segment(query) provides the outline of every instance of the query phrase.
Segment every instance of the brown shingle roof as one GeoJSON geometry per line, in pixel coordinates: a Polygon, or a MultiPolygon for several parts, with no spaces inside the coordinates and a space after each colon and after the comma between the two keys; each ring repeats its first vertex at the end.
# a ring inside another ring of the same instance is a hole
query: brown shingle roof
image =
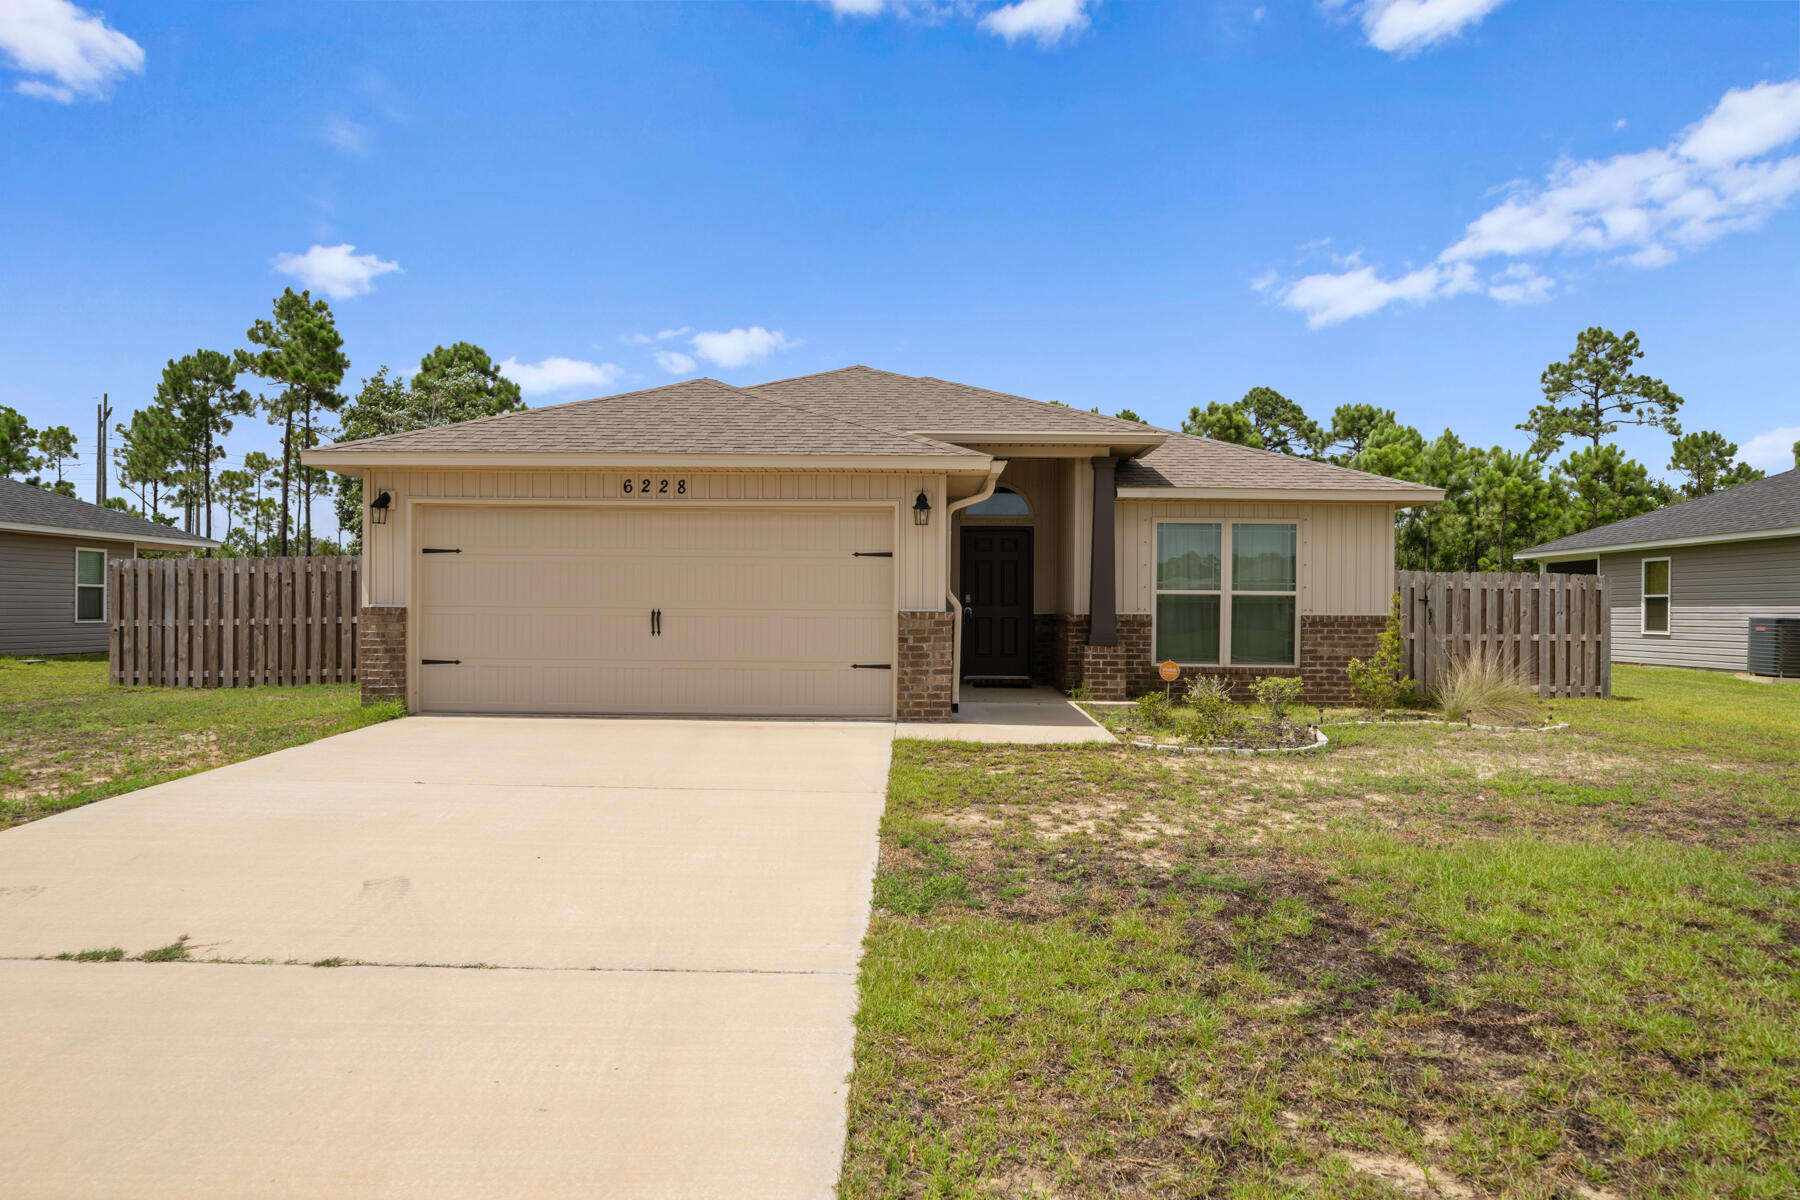
{"type": "Polygon", "coordinates": [[[1410,496],[1422,501],[1439,497],[1438,489],[1311,460],[1180,433],[1171,433],[1164,445],[1120,464],[1115,477],[1120,488],[1171,488],[1266,489],[1272,491],[1388,491],[1402,500],[1410,496]]]}
{"type": "Polygon", "coordinates": [[[1144,424],[930,377],[914,377],[858,366],[755,385],[742,390],[802,405],[828,415],[861,417],[891,428],[941,433],[1014,432],[1095,433],[1100,440],[1120,434],[1144,435],[1159,432],[1144,424]]]}
{"type": "Polygon", "coordinates": [[[581,452],[703,455],[718,454],[980,457],[975,451],[858,420],[855,412],[829,415],[705,377],[650,389],[337,444],[321,449],[356,452],[581,452]]]}

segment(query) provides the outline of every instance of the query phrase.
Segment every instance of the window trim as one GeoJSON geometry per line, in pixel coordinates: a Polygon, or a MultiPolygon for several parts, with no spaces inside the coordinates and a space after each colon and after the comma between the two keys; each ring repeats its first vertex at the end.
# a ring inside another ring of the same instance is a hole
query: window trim
{"type": "Polygon", "coordinates": [[[102,547],[76,545],[74,549],[74,622],[78,624],[106,624],[110,615],[110,590],[107,580],[107,568],[110,562],[110,554],[102,547]],[[102,558],[102,582],[98,585],[80,583],[80,563],[83,552],[99,553],[102,558]],[[100,588],[102,599],[100,618],[80,618],[80,594],[82,589],[96,587],[100,588]]]}
{"type": "Polygon", "coordinates": [[[1669,556],[1640,558],[1639,586],[1640,604],[1640,636],[1657,637],[1672,637],[1673,613],[1672,596],[1673,578],[1672,561],[1669,556]],[[1647,601],[1653,597],[1666,601],[1666,627],[1661,630],[1650,630],[1647,625],[1647,601]],[[1653,595],[1647,592],[1647,566],[1655,561],[1666,564],[1665,591],[1653,595]]]}
{"type": "Polygon", "coordinates": [[[1148,567],[1150,572],[1151,662],[1165,661],[1158,657],[1157,597],[1163,594],[1180,595],[1218,595],[1220,599],[1219,661],[1207,663],[1176,661],[1181,668],[1295,669],[1300,663],[1303,578],[1303,521],[1298,518],[1237,518],[1206,516],[1162,517],[1154,518],[1148,567]],[[1292,591],[1245,591],[1244,596],[1292,597],[1294,603],[1294,660],[1286,663],[1233,663],[1231,656],[1231,627],[1234,572],[1235,526],[1240,525],[1287,525],[1293,527],[1295,540],[1295,585],[1292,591]],[[1157,584],[1160,527],[1165,524],[1217,524],[1221,531],[1220,586],[1218,590],[1162,589],[1157,584]]]}

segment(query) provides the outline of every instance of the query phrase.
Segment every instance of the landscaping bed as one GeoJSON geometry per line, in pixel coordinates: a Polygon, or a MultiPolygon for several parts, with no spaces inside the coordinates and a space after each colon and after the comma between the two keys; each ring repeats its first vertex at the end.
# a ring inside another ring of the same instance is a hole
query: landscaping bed
{"type": "Polygon", "coordinates": [[[1436,725],[1334,725],[1332,754],[1210,757],[1137,753],[1125,747],[1020,747],[898,742],[864,960],[844,1196],[1789,1196],[1800,1190],[1800,806],[1800,715],[1779,690],[1704,673],[1617,666],[1613,701],[1558,701],[1569,728],[1553,738],[1494,738],[1436,725]]]}
{"type": "Polygon", "coordinates": [[[363,708],[357,685],[319,685],[279,688],[176,689],[109,686],[106,658],[63,658],[32,664],[0,656],[0,826],[14,825],[118,794],[399,716],[404,710],[397,702],[363,708]]]}

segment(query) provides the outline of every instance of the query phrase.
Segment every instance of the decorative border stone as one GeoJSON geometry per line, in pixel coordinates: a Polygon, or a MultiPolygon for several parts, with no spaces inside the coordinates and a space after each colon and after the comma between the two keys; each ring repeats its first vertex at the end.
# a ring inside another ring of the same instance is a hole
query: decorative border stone
{"type": "Polygon", "coordinates": [[[1393,721],[1359,719],[1329,721],[1324,724],[1340,726],[1352,725],[1359,726],[1376,726],[1390,728],[1404,728],[1416,726],[1430,726],[1469,729],[1501,733],[1546,733],[1569,728],[1567,721],[1535,726],[1497,726],[1468,722],[1428,719],[1393,721]]]}
{"type": "Polygon", "coordinates": [[[1126,742],[1128,746],[1157,753],[1251,757],[1272,754],[1297,754],[1319,752],[1331,743],[1322,728],[1316,726],[1311,728],[1316,738],[1311,744],[1293,747],[1248,748],[1229,746],[1195,746],[1176,743],[1157,743],[1142,738],[1126,742]]]}

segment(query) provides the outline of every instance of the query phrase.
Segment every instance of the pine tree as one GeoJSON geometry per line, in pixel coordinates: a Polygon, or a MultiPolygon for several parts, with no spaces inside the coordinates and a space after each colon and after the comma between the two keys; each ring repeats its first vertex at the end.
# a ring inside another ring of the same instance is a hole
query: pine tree
{"type": "Polygon", "coordinates": [[[335,412],[346,400],[337,390],[349,365],[342,349],[343,342],[325,300],[312,301],[309,292],[296,293],[290,288],[274,301],[273,320],[258,320],[245,335],[260,351],[238,350],[237,366],[284,387],[278,395],[266,400],[269,423],[282,426],[280,553],[290,553],[290,492],[298,469],[305,515],[304,536],[308,555],[311,551],[311,474],[299,469],[298,453],[315,442],[314,419],[318,412],[335,412]]]}

